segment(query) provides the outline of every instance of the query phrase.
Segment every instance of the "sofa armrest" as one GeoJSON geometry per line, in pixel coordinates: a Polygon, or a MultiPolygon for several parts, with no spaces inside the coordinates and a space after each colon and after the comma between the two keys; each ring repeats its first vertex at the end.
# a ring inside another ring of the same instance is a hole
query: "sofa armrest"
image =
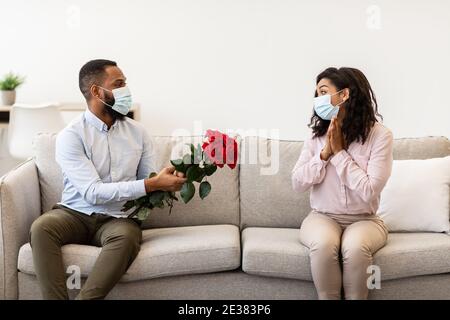
{"type": "Polygon", "coordinates": [[[41,213],[41,207],[40,190],[37,169],[33,160],[31,159],[23,163],[1,178],[0,183],[0,299],[17,299],[18,295],[17,265],[18,253],[21,246],[29,241],[29,232],[31,225],[35,219],[39,217],[41,213]]]}

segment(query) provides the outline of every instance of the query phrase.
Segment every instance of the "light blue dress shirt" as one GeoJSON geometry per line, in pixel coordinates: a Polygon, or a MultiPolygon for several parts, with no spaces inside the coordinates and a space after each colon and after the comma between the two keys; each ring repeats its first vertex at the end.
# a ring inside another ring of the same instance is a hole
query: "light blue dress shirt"
{"type": "Polygon", "coordinates": [[[151,138],[141,124],[127,117],[122,120],[117,120],[108,131],[107,125],[94,115],[90,110],[86,108],[86,111],[59,133],[56,142],[56,160],[62,170],[64,187],[60,204],[88,215],[95,213],[101,213],[119,217],[128,216],[120,210],[125,202],[146,195],[144,180],[152,172],[156,172],[154,148],[151,138]]]}

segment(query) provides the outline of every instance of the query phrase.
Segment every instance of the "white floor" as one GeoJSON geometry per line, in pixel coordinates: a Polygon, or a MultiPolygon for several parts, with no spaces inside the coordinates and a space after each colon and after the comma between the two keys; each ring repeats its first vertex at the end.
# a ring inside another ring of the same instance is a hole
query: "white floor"
{"type": "Polygon", "coordinates": [[[15,159],[11,157],[8,151],[7,134],[7,127],[1,125],[0,130],[0,177],[2,176],[12,169],[22,161],[15,159]]]}

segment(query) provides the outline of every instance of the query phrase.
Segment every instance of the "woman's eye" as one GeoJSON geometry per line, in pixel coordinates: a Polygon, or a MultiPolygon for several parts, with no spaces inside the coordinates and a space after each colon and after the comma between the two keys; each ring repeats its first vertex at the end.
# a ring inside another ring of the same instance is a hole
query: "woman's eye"
{"type": "Polygon", "coordinates": [[[319,92],[322,94],[320,95],[323,95],[328,94],[326,93],[328,92],[324,91],[319,92]]]}

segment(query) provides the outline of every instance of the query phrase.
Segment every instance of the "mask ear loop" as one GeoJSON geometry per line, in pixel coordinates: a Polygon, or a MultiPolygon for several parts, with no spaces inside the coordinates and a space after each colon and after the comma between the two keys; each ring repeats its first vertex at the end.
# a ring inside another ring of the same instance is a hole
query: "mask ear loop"
{"type": "MultiPolygon", "coordinates": [[[[335,106],[336,107],[340,106],[342,104],[348,100],[344,100],[342,101],[335,106]]],[[[338,94],[342,91],[346,89],[342,89],[337,92],[332,95],[334,95],[338,94]]]]}
{"type": "MultiPolygon", "coordinates": [[[[98,99],[103,103],[108,106],[112,108],[113,106],[107,103],[98,97],[95,97],[98,99]]],[[[98,85],[95,85],[95,84],[91,86],[92,89],[92,86],[96,86],[102,89],[107,91],[111,92],[113,91],[102,87],[98,85]]]]}

